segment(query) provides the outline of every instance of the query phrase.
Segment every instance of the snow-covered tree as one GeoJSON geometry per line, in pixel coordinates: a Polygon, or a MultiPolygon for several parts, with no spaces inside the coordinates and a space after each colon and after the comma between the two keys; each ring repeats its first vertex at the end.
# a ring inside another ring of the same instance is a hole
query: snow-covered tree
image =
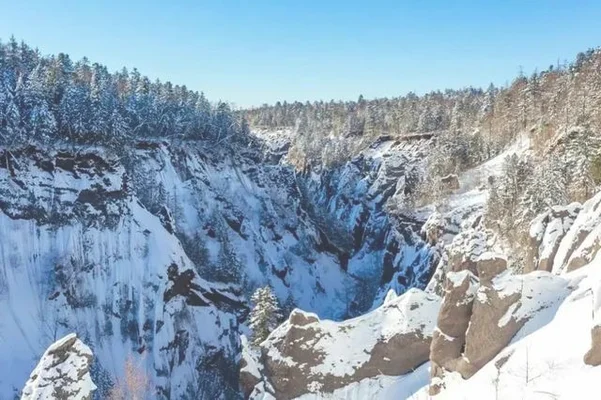
{"type": "Polygon", "coordinates": [[[252,342],[254,345],[258,345],[265,340],[271,331],[276,328],[280,320],[281,316],[279,305],[277,299],[269,285],[256,290],[251,298],[254,307],[251,312],[249,321],[249,325],[252,330],[252,342]]]}
{"type": "Polygon", "coordinates": [[[248,132],[236,113],[225,103],[214,106],[200,93],[194,92],[183,86],[157,81],[153,83],[134,69],[130,74],[126,69],[112,74],[102,64],[92,63],[85,58],[74,64],[65,53],[47,57],[12,38],[7,44],[0,43],[0,144],[19,145],[31,141],[45,141],[59,140],[79,144],[101,143],[114,148],[121,148],[125,141],[151,137],[187,139],[210,139],[214,140],[243,137],[248,132]]]}

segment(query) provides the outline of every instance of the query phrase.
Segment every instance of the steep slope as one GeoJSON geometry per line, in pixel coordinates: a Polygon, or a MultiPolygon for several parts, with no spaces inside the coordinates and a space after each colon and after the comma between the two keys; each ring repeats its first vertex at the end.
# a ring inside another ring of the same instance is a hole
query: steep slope
{"type": "Polygon", "coordinates": [[[123,359],[129,354],[138,354],[143,358],[159,394],[179,397],[197,374],[192,366],[214,358],[231,359],[237,351],[237,319],[246,310],[239,289],[220,284],[211,284],[196,275],[194,265],[187,256],[176,237],[129,192],[123,168],[92,153],[73,155],[63,152],[45,154],[32,148],[20,152],[4,152],[8,168],[0,170],[3,187],[11,189],[2,193],[0,224],[2,267],[0,275],[1,308],[7,312],[0,327],[0,352],[12,369],[0,378],[1,393],[9,393],[23,384],[26,375],[47,344],[69,331],[75,331],[92,347],[98,359],[98,374],[122,375],[123,359]]]}
{"type": "MultiPolygon", "coordinates": [[[[430,135],[396,139],[384,136],[349,161],[332,167],[306,165],[296,178],[310,214],[320,221],[319,215],[329,215],[334,217],[327,226],[318,224],[321,229],[335,239],[332,243],[344,257],[344,265],[349,275],[357,280],[363,293],[358,303],[350,305],[349,314],[355,315],[381,304],[389,289],[402,293],[412,287],[424,288],[431,277],[432,267],[438,260],[440,252],[426,242],[419,232],[428,213],[414,213],[406,207],[406,199],[422,174],[426,155],[433,142],[430,135]],[[400,204],[401,210],[395,209],[400,204]]],[[[264,151],[285,166],[289,163],[289,155],[286,151],[294,135],[292,131],[262,131],[253,132],[263,144],[264,151]]]]}
{"type": "MultiPolygon", "coordinates": [[[[50,150],[31,147],[1,151],[0,161],[0,309],[5,310],[0,328],[0,355],[14,368],[0,377],[0,394],[17,393],[46,347],[62,335],[74,331],[93,349],[97,362],[92,374],[102,396],[114,378],[123,374],[125,357],[132,354],[144,364],[158,397],[235,396],[238,389],[237,358],[240,350],[239,334],[246,331],[247,297],[256,287],[270,284],[285,308],[298,307],[337,320],[360,312],[382,302],[375,296],[391,285],[401,292],[414,285],[424,286],[433,251],[421,240],[411,224],[392,228],[382,203],[395,191],[396,180],[403,177],[406,159],[394,160],[390,150],[385,156],[369,155],[363,170],[350,163],[328,180],[330,188],[319,193],[320,200],[308,195],[320,184],[316,175],[298,176],[290,166],[268,162],[256,145],[214,146],[213,142],[170,143],[157,141],[140,141],[116,155],[102,148],[50,150]],[[349,192],[333,183],[346,175],[347,187],[357,187],[349,192]],[[349,248],[343,239],[353,237],[348,231],[361,232],[349,248]],[[412,274],[410,280],[391,279],[395,273],[412,274]],[[386,187],[385,196],[375,196],[386,187]]],[[[416,149],[397,143],[400,150],[412,153],[416,149]]]]}

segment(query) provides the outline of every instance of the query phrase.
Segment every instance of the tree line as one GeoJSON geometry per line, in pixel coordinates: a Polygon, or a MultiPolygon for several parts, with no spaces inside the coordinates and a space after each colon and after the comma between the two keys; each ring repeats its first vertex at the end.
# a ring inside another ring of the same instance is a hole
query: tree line
{"type": "Polygon", "coordinates": [[[452,160],[442,173],[450,173],[498,153],[520,132],[531,130],[536,141],[546,144],[553,135],[577,125],[599,133],[601,129],[601,50],[591,49],[577,55],[574,61],[555,64],[540,72],[536,71],[527,76],[520,72],[512,82],[498,88],[491,84],[487,89],[467,88],[456,90],[433,91],[422,96],[411,93],[400,97],[366,100],[361,96],[355,101],[305,102],[280,102],[242,111],[250,125],[257,128],[295,128],[297,133],[290,151],[294,162],[301,164],[333,164],[345,161],[373,142],[379,136],[395,137],[423,133],[435,133],[440,142],[450,150],[445,155],[456,155],[459,149],[461,156],[455,164],[452,160]],[[477,144],[466,146],[466,142],[474,142],[477,144]]]}
{"type": "Polygon", "coordinates": [[[159,138],[221,140],[249,132],[245,122],[236,116],[226,102],[210,103],[202,93],[190,90],[185,85],[175,85],[170,82],[152,81],[135,69],[110,73],[105,65],[90,62],[87,57],[75,62],[66,54],[44,56],[24,43],[18,43],[13,37],[6,43],[0,42],[0,144],[11,146],[27,143],[52,143],[63,142],[81,144],[99,144],[116,147],[128,141],[144,138],[159,138]]]}

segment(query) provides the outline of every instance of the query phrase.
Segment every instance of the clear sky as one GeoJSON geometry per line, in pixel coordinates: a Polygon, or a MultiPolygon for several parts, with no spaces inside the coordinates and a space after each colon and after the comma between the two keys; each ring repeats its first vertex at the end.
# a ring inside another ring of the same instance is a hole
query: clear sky
{"type": "Polygon", "coordinates": [[[164,1],[112,0],[94,1],[0,0],[0,37],[4,42],[12,35],[47,54],[64,52],[76,59],[86,56],[115,70],[123,66],[136,67],[144,74],[204,91],[211,100],[227,99],[240,107],[285,100],[356,99],[360,93],[367,98],[401,95],[411,91],[422,93],[430,90],[506,83],[518,73],[520,65],[527,74],[565,59],[572,60],[577,52],[601,45],[601,1],[567,0],[399,0],[393,1],[339,0],[282,0],[222,1],[182,0],[164,1]]]}

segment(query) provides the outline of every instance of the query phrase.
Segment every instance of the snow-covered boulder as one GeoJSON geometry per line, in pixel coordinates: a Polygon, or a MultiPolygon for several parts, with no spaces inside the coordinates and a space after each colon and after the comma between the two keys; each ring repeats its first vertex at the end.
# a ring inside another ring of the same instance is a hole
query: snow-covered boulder
{"type": "Polygon", "coordinates": [[[295,310],[287,321],[275,330],[260,346],[262,366],[256,366],[257,357],[250,357],[244,363],[243,372],[256,377],[263,371],[262,379],[270,385],[277,399],[291,399],[307,393],[330,393],[351,383],[381,375],[399,376],[407,373],[428,360],[431,337],[441,300],[437,296],[412,288],[398,298],[389,297],[387,302],[380,307],[360,317],[342,322],[319,320],[315,315],[295,310]],[[253,368],[250,358],[255,360],[253,368]]]}
{"type": "MultiPolygon", "coordinates": [[[[426,288],[426,291],[436,293],[444,297],[444,288],[446,285],[446,275],[450,272],[458,272],[468,270],[473,274],[477,276],[477,259],[484,253],[490,250],[491,246],[491,242],[494,238],[491,231],[485,230],[478,226],[470,226],[460,232],[455,236],[450,244],[446,246],[442,257],[431,280],[426,288]]],[[[474,224],[478,223],[480,219],[477,219],[474,224]]]]}
{"type": "Polygon", "coordinates": [[[31,374],[22,392],[21,400],[91,400],[96,387],[91,378],[90,371],[93,355],[89,347],[79,340],[75,334],[69,334],[51,345],[43,354],[40,361],[31,374]]]}

